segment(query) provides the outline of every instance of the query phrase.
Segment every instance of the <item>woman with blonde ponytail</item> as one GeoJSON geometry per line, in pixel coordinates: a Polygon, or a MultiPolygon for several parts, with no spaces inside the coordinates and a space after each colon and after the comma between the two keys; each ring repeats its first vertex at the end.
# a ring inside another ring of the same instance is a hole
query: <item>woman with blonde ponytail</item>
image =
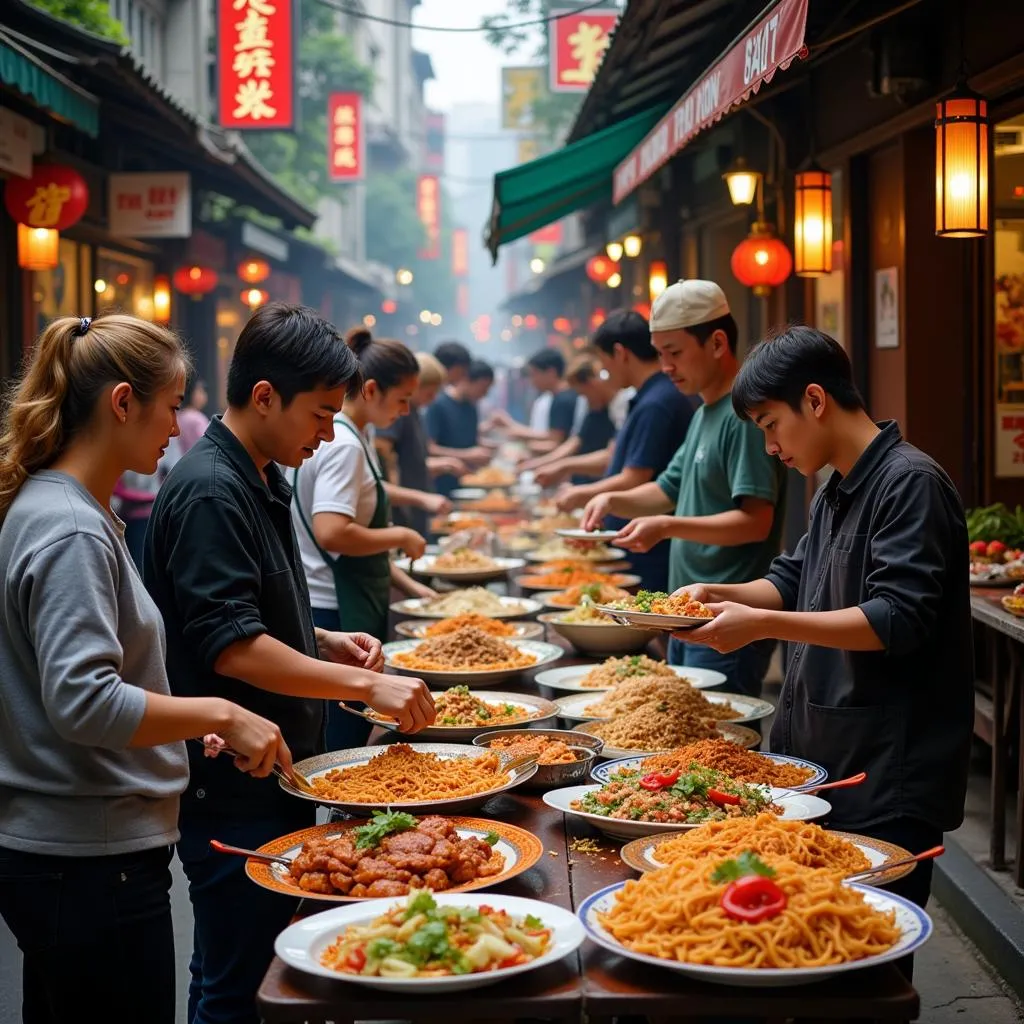
{"type": "Polygon", "coordinates": [[[0,880],[0,911],[23,952],[23,1022],[53,1024],[78,1018],[90,1006],[109,1024],[171,1024],[175,1020],[173,939],[169,899],[171,846],[178,838],[178,803],[189,776],[184,739],[207,735],[238,750],[237,767],[262,778],[279,762],[290,770],[290,754],[274,724],[223,699],[170,697],[162,621],[129,556],[110,498],[123,472],[152,473],[176,429],[188,360],[177,337],[160,327],[121,313],[95,318],[61,318],[47,326],[7,404],[0,440],[0,880]]]}

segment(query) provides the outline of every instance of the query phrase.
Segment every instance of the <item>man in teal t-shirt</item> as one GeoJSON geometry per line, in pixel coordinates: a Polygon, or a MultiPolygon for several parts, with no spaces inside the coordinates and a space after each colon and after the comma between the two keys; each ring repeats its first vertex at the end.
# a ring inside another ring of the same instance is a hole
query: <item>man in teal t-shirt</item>
{"type": "MultiPolygon", "coordinates": [[[[699,394],[703,402],[694,415],[686,437],[668,466],[656,480],[627,491],[600,496],[587,506],[583,526],[588,527],[609,513],[634,518],[621,531],[614,543],[636,553],[670,537],[669,591],[697,582],[738,583],[763,578],[779,549],[784,516],[785,468],[766,452],[761,431],[735,414],[731,402],[731,386],[740,366],[736,357],[738,329],[723,292],[714,282],[692,280],[673,284],[655,302],[651,316],[652,341],[666,373],[684,394],[699,394]]],[[[673,664],[714,669],[727,675],[727,689],[758,696],[775,643],[752,644],[728,654],[671,640],[668,659],[673,664]]]]}

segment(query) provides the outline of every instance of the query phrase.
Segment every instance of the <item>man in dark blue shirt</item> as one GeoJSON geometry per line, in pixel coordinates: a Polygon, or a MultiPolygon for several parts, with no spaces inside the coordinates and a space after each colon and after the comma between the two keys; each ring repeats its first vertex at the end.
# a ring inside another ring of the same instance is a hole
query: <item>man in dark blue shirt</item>
{"type": "MultiPolygon", "coordinates": [[[[594,502],[597,508],[602,494],[631,489],[654,479],[666,468],[685,437],[694,407],[659,368],[659,357],[652,344],[647,320],[634,310],[614,311],[595,332],[592,342],[611,383],[618,388],[633,387],[635,391],[625,423],[617,438],[607,474],[593,483],[569,487],[557,496],[556,503],[565,512],[594,502]]],[[[669,541],[656,544],[649,552],[630,556],[634,571],[641,576],[644,589],[665,590],[667,586],[669,541]]],[[[620,529],[627,521],[601,513],[591,518],[603,518],[607,529],[620,529]]]]}
{"type": "MultiPolygon", "coordinates": [[[[835,471],[812,501],[808,531],[792,553],[778,557],[765,578],[748,584],[687,586],[692,595],[709,603],[716,616],[709,624],[679,638],[725,652],[770,637],[790,643],[788,670],[771,736],[771,750],[817,761],[836,779],[866,771],[863,785],[830,793],[833,827],[886,840],[917,853],[934,846],[962,823],[973,722],[973,667],[967,532],[961,500],[948,476],[930,457],[904,441],[895,422],[874,424],[854,386],[848,357],[836,342],[810,327],[796,327],[755,347],[740,370],[731,393],[735,410],[762,428],[768,452],[809,477],[830,465],[835,471]]],[[[888,888],[924,906],[930,890],[931,860],[888,888]]]]}
{"type": "MultiPolygon", "coordinates": [[[[470,364],[465,378],[446,388],[426,410],[425,420],[428,433],[433,443],[431,450],[432,454],[454,456],[472,463],[488,462],[492,453],[478,445],[479,415],[477,405],[486,395],[493,383],[494,373],[491,367],[483,361],[475,360],[470,364]]],[[[435,488],[440,494],[449,495],[459,485],[455,475],[445,474],[436,477],[435,488]]]]}

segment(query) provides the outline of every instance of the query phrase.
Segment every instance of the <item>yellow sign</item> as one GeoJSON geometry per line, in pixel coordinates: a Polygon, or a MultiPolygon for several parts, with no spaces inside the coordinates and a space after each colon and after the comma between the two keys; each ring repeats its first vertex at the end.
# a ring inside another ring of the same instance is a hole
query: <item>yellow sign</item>
{"type": "Polygon", "coordinates": [[[545,70],[542,66],[502,67],[502,128],[506,130],[526,130],[532,128],[535,122],[534,109],[535,101],[545,92],[545,70]]]}

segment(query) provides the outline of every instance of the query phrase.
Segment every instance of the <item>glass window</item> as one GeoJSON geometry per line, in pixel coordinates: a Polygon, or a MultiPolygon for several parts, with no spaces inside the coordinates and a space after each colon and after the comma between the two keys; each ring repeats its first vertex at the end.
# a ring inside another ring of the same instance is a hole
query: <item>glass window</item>
{"type": "Polygon", "coordinates": [[[96,296],[96,312],[116,310],[133,314],[148,320],[153,313],[153,284],[154,268],[151,262],[129,255],[100,248],[96,254],[96,267],[93,285],[96,296]]]}
{"type": "Polygon", "coordinates": [[[994,135],[994,176],[995,212],[994,250],[994,376],[996,423],[996,477],[1024,477],[1024,451],[1019,442],[1024,432],[1024,115],[997,126],[994,135]]]}
{"type": "Polygon", "coordinates": [[[59,265],[52,270],[31,272],[31,321],[27,326],[26,348],[30,346],[52,319],[64,316],[82,316],[91,314],[91,303],[82,303],[81,275],[88,269],[88,251],[86,247],[62,237],[59,242],[59,265]]]}

